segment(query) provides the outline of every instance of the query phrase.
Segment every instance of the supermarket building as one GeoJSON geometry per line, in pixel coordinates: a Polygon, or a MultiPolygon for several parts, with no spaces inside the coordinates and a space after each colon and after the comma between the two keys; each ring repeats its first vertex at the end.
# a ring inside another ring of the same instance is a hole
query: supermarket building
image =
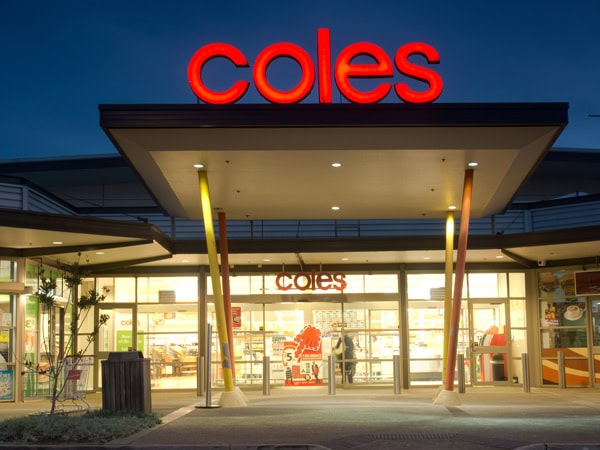
{"type": "MultiPolygon", "coordinates": [[[[41,362],[47,313],[36,302],[40,268],[59,274],[60,265],[78,263],[89,272],[81,290],[109,288],[108,298],[94,313],[111,315],[94,346],[86,389],[101,389],[101,362],[110,352],[136,349],[150,359],[152,389],[198,389],[198,357],[205,357],[207,324],[216,322],[198,182],[198,163],[208,175],[213,212],[226,220],[237,386],[262,387],[264,358],[268,356],[270,385],[319,384],[311,366],[318,363],[322,380],[329,356],[341,334],[352,334],[357,348],[354,386],[392,384],[394,355],[400,355],[402,387],[442,384],[446,228],[449,208],[461,209],[465,171],[473,170],[473,190],[458,343],[469,385],[522,385],[522,355],[529,355],[531,385],[553,387],[559,385],[559,354],[563,354],[567,387],[595,387],[600,381],[600,281],[600,221],[597,172],[600,162],[599,153],[549,150],[568,122],[566,103],[431,104],[155,105],[100,105],[100,124],[121,155],[44,160],[0,162],[0,290],[2,362],[0,401],[16,401],[46,393],[48,380],[43,375],[23,371],[23,361],[41,362]],[[319,329],[320,343],[312,358],[296,363],[290,380],[283,350],[307,325],[319,329]]],[[[219,345],[212,345],[212,384],[221,384],[219,345]]]]}

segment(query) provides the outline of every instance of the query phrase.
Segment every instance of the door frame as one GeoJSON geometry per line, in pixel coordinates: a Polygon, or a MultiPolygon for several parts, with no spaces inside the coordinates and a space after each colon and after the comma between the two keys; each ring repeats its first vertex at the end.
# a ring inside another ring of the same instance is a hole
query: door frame
{"type": "MultiPolygon", "coordinates": [[[[130,328],[132,335],[132,345],[136,345],[138,329],[137,324],[137,304],[133,303],[100,303],[95,309],[95,323],[98,323],[99,316],[102,311],[111,310],[127,310],[131,311],[131,321],[130,328]]],[[[105,351],[100,351],[100,334],[99,334],[94,343],[94,352],[95,356],[94,361],[94,390],[101,390],[101,361],[107,359],[110,352],[116,351],[116,348],[105,351]]],[[[116,340],[114,336],[111,340],[116,345],[116,340]]],[[[125,328],[119,328],[119,330],[123,330],[125,328]]],[[[99,333],[103,332],[101,328],[99,333]]]]}
{"type": "Polygon", "coordinates": [[[510,323],[510,301],[506,298],[476,298],[472,299],[467,299],[468,305],[469,329],[469,344],[470,378],[472,386],[499,385],[508,385],[511,378],[511,373],[510,360],[511,362],[510,341],[511,332],[510,323]],[[482,345],[480,341],[482,337],[486,334],[486,330],[483,330],[475,326],[474,315],[474,311],[477,305],[489,305],[492,307],[498,305],[504,308],[504,324],[497,324],[501,327],[504,326],[505,342],[503,345],[482,345]],[[478,373],[478,368],[483,357],[492,354],[502,354],[506,356],[503,359],[507,376],[505,380],[491,381],[482,380],[478,373]]]}

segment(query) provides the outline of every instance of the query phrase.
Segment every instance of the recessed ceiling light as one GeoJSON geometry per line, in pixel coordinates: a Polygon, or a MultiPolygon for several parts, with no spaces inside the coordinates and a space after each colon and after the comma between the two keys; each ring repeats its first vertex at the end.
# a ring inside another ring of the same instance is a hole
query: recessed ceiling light
{"type": "Polygon", "coordinates": [[[190,261],[186,259],[183,259],[182,261],[183,263],[187,263],[190,261]]]}
{"type": "Polygon", "coordinates": [[[64,243],[61,241],[53,241],[52,244],[55,245],[61,245],[64,243]]]}
{"type": "Polygon", "coordinates": [[[337,168],[341,167],[343,165],[339,162],[333,162],[331,165],[332,167],[337,168]]]}
{"type": "Polygon", "coordinates": [[[198,169],[200,168],[204,168],[204,164],[198,163],[197,163],[193,165],[193,167],[198,169]]]}
{"type": "Polygon", "coordinates": [[[448,208],[448,210],[455,210],[458,208],[454,205],[449,205],[448,208]]]}
{"type": "Polygon", "coordinates": [[[422,260],[428,260],[432,259],[428,256],[426,256],[422,258],[424,259],[422,260]]]}
{"type": "Polygon", "coordinates": [[[97,255],[103,255],[106,253],[102,251],[99,251],[94,253],[97,255]]]}
{"type": "Polygon", "coordinates": [[[331,210],[336,211],[340,210],[340,206],[335,205],[331,207],[331,210]]]}
{"type": "Polygon", "coordinates": [[[504,255],[497,255],[496,258],[499,259],[505,258],[504,257],[504,255]]]}
{"type": "Polygon", "coordinates": [[[347,261],[350,259],[346,257],[344,257],[340,259],[343,261],[347,261]]]}
{"type": "Polygon", "coordinates": [[[478,162],[472,161],[473,162],[469,162],[468,165],[470,167],[476,167],[478,166],[478,162]]]}
{"type": "Polygon", "coordinates": [[[272,260],[268,258],[264,258],[263,261],[264,262],[269,262],[272,260]]]}

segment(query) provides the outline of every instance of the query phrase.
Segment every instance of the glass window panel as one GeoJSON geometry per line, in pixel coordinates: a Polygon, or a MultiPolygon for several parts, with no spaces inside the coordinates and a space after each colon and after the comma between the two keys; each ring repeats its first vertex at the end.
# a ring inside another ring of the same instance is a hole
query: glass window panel
{"type": "Polygon", "coordinates": [[[445,282],[445,273],[437,273],[433,274],[407,274],[407,287],[408,297],[410,300],[415,299],[440,299],[439,297],[440,291],[442,296],[441,299],[443,299],[445,282]]]}
{"type": "Polygon", "coordinates": [[[539,273],[538,278],[539,294],[541,298],[565,298],[570,299],[575,298],[575,284],[574,273],[571,271],[560,271],[552,272],[548,271],[539,273]]]}
{"type": "Polygon", "coordinates": [[[0,260],[0,282],[12,282],[16,281],[16,262],[9,260],[0,260]]]}
{"type": "Polygon", "coordinates": [[[511,345],[512,353],[513,358],[520,358],[523,353],[527,353],[527,331],[524,329],[511,329],[511,336],[512,336],[510,344],[511,345]]]}
{"type": "Polygon", "coordinates": [[[572,327],[586,325],[586,305],[585,298],[578,298],[571,301],[563,299],[551,299],[540,302],[541,324],[544,327],[559,326],[572,327]]]}
{"type": "Polygon", "coordinates": [[[138,302],[143,303],[181,303],[197,302],[198,296],[198,280],[196,276],[190,277],[138,277],[138,302]]]}
{"type": "MultiPolygon", "coordinates": [[[[241,276],[238,275],[234,276],[230,276],[229,279],[230,291],[232,295],[248,295],[251,290],[251,277],[247,276],[241,276]]],[[[212,282],[211,285],[212,290],[212,282]]]]}
{"type": "Polygon", "coordinates": [[[587,347],[587,334],[585,328],[578,328],[568,329],[554,328],[552,329],[543,329],[541,333],[542,349],[557,349],[576,348],[587,347]]]}
{"type": "Polygon", "coordinates": [[[468,298],[491,298],[506,297],[508,293],[506,275],[505,273],[468,273],[468,298]]]}
{"type": "Polygon", "coordinates": [[[508,273],[509,280],[510,292],[510,297],[514,298],[517,297],[526,297],[525,284],[525,273],[521,272],[515,273],[508,273]]]}
{"type": "Polygon", "coordinates": [[[522,328],[526,327],[526,303],[525,299],[520,299],[516,300],[511,298],[510,303],[510,309],[511,327],[518,328],[522,328]]]}
{"type": "Polygon", "coordinates": [[[593,346],[600,346],[600,300],[592,300],[591,305],[592,320],[593,328],[593,346]]]}
{"type": "Polygon", "coordinates": [[[398,293],[398,274],[371,274],[364,276],[364,293],[398,293]]]}

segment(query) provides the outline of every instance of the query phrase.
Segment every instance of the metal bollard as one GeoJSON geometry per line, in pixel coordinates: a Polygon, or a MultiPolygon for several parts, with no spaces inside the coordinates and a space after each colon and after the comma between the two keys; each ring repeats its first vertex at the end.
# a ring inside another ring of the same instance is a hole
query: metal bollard
{"type": "Polygon", "coordinates": [[[565,367],[565,359],[564,352],[560,351],[558,353],[557,351],[558,363],[558,370],[559,386],[562,390],[566,388],[565,367]]]}
{"type": "Polygon", "coordinates": [[[212,404],[211,393],[211,363],[212,341],[212,325],[208,323],[207,328],[207,333],[206,356],[205,361],[206,365],[205,370],[205,399],[206,399],[205,403],[207,408],[210,408],[212,404]]]}
{"type": "Polygon", "coordinates": [[[393,358],[393,374],[394,390],[394,394],[396,395],[400,395],[401,393],[401,381],[400,360],[400,356],[398,355],[394,355],[393,358]]]}
{"type": "Polygon", "coordinates": [[[523,391],[526,392],[530,392],[530,378],[529,371],[528,354],[526,353],[522,353],[522,365],[523,387],[523,391]]]}
{"type": "Polygon", "coordinates": [[[465,377],[464,358],[464,354],[458,354],[457,357],[457,368],[458,374],[457,378],[458,384],[458,392],[461,393],[465,393],[465,377]]]}
{"type": "Polygon", "coordinates": [[[335,363],[336,365],[335,357],[332,353],[328,359],[328,366],[329,364],[328,371],[329,383],[328,394],[331,395],[335,395],[336,391],[335,380],[335,363]]]}
{"type": "Polygon", "coordinates": [[[265,396],[269,396],[270,394],[270,357],[268,356],[264,356],[263,359],[263,395],[265,396]]]}
{"type": "Polygon", "coordinates": [[[205,393],[204,389],[205,385],[205,356],[200,356],[197,361],[197,396],[202,397],[205,393]]]}

